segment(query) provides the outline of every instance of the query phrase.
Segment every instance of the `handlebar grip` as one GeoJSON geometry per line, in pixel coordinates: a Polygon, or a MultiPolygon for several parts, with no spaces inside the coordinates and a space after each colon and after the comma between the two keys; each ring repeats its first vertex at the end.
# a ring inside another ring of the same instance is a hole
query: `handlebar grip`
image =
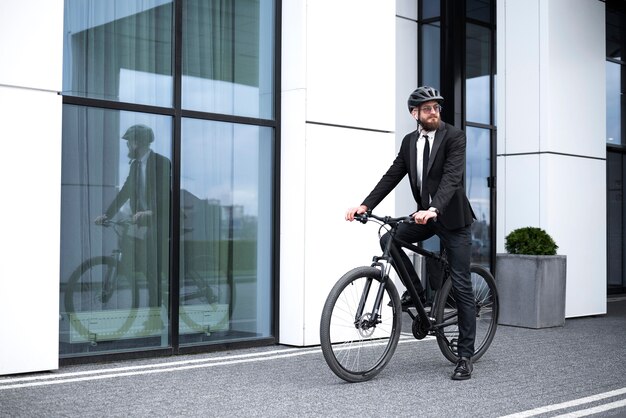
{"type": "Polygon", "coordinates": [[[354,219],[364,224],[367,223],[368,219],[368,216],[367,211],[366,213],[360,214],[356,214],[354,215],[354,219]]]}

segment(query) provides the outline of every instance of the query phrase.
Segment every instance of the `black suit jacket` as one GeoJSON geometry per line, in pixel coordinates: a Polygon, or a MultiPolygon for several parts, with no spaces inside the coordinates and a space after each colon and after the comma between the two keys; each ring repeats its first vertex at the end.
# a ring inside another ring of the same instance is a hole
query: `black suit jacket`
{"type": "MultiPolygon", "coordinates": [[[[169,234],[169,230],[171,191],[171,163],[167,158],[159,154],[151,152],[146,162],[145,184],[146,188],[146,202],[147,206],[146,210],[152,211],[152,218],[147,226],[151,229],[150,238],[154,239],[159,243],[168,239],[169,234]]],[[[138,182],[136,177],[136,173],[131,169],[128,176],[119,192],[106,211],[107,217],[112,218],[120,209],[126,201],[129,201],[130,207],[133,214],[137,212],[139,193],[137,189],[138,182]]]]}
{"type": "MultiPolygon", "coordinates": [[[[429,158],[428,168],[425,179],[431,198],[431,206],[439,209],[438,221],[446,228],[451,230],[470,225],[475,217],[465,191],[466,137],[464,132],[442,121],[436,132],[429,158]]],[[[419,207],[421,193],[417,183],[417,173],[416,169],[417,151],[416,146],[418,135],[417,130],[406,135],[403,139],[399,153],[391,166],[362,204],[373,210],[396,186],[408,173],[412,194],[420,209],[429,209],[419,207]]]]}

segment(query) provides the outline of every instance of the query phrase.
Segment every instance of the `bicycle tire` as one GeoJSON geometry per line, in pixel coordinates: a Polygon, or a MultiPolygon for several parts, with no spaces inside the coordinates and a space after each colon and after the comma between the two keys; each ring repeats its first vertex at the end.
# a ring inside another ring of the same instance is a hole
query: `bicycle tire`
{"type": "Polygon", "coordinates": [[[388,363],[396,349],[401,332],[401,317],[402,313],[398,291],[391,280],[386,281],[383,298],[380,309],[380,322],[372,326],[364,323],[371,317],[377,292],[382,284],[380,269],[372,267],[358,267],[348,272],[334,285],[327,298],[322,313],[320,325],[320,338],[323,355],[330,369],[339,377],[348,382],[363,382],[371,379],[381,372],[388,363]],[[357,321],[356,314],[367,281],[371,281],[371,287],[366,299],[364,312],[357,321]],[[362,326],[357,326],[358,321],[362,326]]]}
{"type": "MultiPolygon", "coordinates": [[[[482,357],[489,347],[495,335],[497,327],[499,304],[495,280],[489,271],[480,265],[472,264],[470,269],[475,302],[476,302],[476,327],[475,350],[472,358],[474,362],[482,357]]],[[[443,323],[444,319],[449,320],[456,318],[456,303],[452,286],[452,280],[447,279],[438,293],[435,309],[435,319],[437,324],[443,323]]],[[[458,359],[456,348],[456,342],[458,338],[458,323],[454,321],[451,325],[444,328],[437,335],[437,342],[442,353],[450,362],[455,363],[458,359]]]]}
{"type": "Polygon", "coordinates": [[[128,317],[114,330],[109,330],[107,340],[121,338],[130,328],[135,319],[133,312],[138,308],[138,293],[134,281],[124,276],[116,276],[115,281],[115,292],[120,294],[110,296],[107,301],[103,301],[103,280],[109,272],[114,271],[116,262],[112,256],[98,256],[87,260],[80,264],[69,277],[66,288],[64,298],[65,308],[68,315],[79,313],[86,315],[77,315],[75,319],[70,321],[72,327],[82,336],[93,342],[97,342],[97,333],[91,326],[88,312],[99,312],[111,309],[128,309],[128,317]]]}
{"type": "Polygon", "coordinates": [[[184,306],[205,305],[213,307],[228,304],[228,321],[232,316],[234,308],[235,296],[235,289],[232,283],[223,273],[216,274],[211,270],[213,263],[209,257],[204,256],[200,256],[195,258],[189,269],[185,269],[184,277],[180,286],[180,300],[181,308],[179,314],[179,318],[192,330],[198,333],[206,333],[210,331],[205,325],[196,321],[185,311],[184,306]]]}

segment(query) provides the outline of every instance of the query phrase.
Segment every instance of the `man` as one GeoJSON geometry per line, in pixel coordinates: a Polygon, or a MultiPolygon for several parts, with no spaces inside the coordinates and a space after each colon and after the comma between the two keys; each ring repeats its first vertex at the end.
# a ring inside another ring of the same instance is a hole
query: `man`
{"type": "MultiPolygon", "coordinates": [[[[431,87],[425,86],[416,89],[408,98],[408,110],[418,123],[418,129],[405,136],[398,154],[390,168],[359,207],[351,208],[346,212],[346,220],[353,221],[355,214],[361,214],[374,209],[408,173],[413,196],[418,205],[417,212],[412,214],[416,224],[401,224],[397,232],[397,238],[406,242],[420,242],[437,234],[446,249],[451,270],[451,277],[459,311],[459,323],[458,360],[451,378],[455,380],[465,380],[471,378],[473,367],[471,358],[473,354],[476,324],[475,315],[475,305],[470,275],[471,225],[475,217],[466,195],[464,186],[466,138],[464,132],[442,121],[440,115],[443,98],[437,90],[431,87]]],[[[402,251],[398,251],[400,259],[392,260],[395,265],[403,264],[421,298],[425,292],[408,256],[402,251]]],[[[412,305],[411,296],[406,291],[402,297],[403,307],[412,305]]],[[[390,236],[386,233],[381,239],[381,246],[385,246],[390,236]]]]}
{"type": "Polygon", "coordinates": [[[131,163],[129,174],[121,189],[104,214],[95,219],[95,223],[100,225],[116,215],[127,201],[132,214],[131,222],[144,230],[145,236],[135,237],[132,248],[136,270],[144,272],[148,281],[148,302],[150,307],[158,307],[161,303],[161,276],[163,272],[163,266],[167,264],[169,249],[170,188],[171,162],[165,157],[152,151],[150,147],[154,139],[154,134],[151,128],[141,123],[128,128],[122,138],[127,141],[128,153],[131,163]]]}

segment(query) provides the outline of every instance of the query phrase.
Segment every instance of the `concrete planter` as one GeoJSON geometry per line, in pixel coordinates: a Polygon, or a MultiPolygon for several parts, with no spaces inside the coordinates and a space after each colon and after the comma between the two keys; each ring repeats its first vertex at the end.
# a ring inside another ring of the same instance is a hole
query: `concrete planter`
{"type": "Polygon", "coordinates": [[[496,272],[495,276],[500,304],[499,324],[531,328],[541,328],[563,326],[565,321],[566,263],[566,255],[544,256],[505,254],[496,254],[496,272]]]}

